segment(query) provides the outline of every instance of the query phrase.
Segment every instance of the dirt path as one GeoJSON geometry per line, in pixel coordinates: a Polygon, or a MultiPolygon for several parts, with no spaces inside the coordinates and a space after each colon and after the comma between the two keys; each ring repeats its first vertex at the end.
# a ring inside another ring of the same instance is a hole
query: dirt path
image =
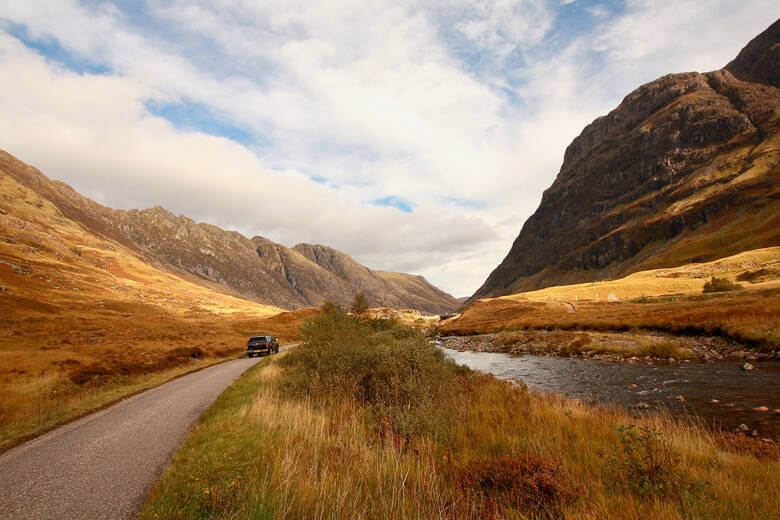
{"type": "Polygon", "coordinates": [[[113,406],[47,433],[0,456],[0,519],[110,519],[115,520],[135,518],[150,488],[186,434],[205,409],[242,373],[261,360],[243,358],[222,363],[180,378],[122,401],[113,406]]]}

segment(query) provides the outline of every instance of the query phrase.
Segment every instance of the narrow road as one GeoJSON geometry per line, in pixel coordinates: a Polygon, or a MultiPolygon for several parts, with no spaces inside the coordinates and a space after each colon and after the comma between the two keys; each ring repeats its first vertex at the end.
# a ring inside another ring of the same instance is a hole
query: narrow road
{"type": "Polygon", "coordinates": [[[0,518],[4,520],[47,519],[102,519],[121,520],[135,517],[145,500],[149,490],[184,437],[201,414],[226,388],[246,370],[261,360],[243,358],[222,363],[177,379],[122,401],[111,407],[59,428],[24,444],[0,456],[0,518]]]}

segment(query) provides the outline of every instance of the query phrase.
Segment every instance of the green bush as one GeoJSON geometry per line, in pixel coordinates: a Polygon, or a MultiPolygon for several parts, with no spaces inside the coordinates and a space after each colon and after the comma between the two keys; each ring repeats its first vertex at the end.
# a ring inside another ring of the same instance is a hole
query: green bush
{"type": "Polygon", "coordinates": [[[403,326],[391,320],[371,320],[363,323],[335,305],[302,324],[300,345],[279,361],[285,370],[280,383],[285,394],[291,396],[308,396],[323,403],[351,400],[367,407],[367,418],[378,431],[391,427],[393,434],[407,439],[412,436],[427,436],[442,437],[458,414],[457,393],[459,374],[466,372],[452,362],[421,333],[410,327],[403,326]]]}
{"type": "Polygon", "coordinates": [[[620,444],[606,460],[606,480],[608,485],[622,489],[626,489],[642,497],[668,497],[680,500],[687,500],[696,496],[699,492],[703,484],[690,478],[682,469],[679,455],[673,450],[671,443],[664,439],[661,432],[647,427],[637,427],[632,425],[618,427],[618,433],[620,444]]]}
{"type": "Polygon", "coordinates": [[[730,291],[743,290],[743,286],[739,284],[734,283],[725,278],[712,277],[710,281],[706,282],[703,288],[703,293],[723,292],[730,291]]]}

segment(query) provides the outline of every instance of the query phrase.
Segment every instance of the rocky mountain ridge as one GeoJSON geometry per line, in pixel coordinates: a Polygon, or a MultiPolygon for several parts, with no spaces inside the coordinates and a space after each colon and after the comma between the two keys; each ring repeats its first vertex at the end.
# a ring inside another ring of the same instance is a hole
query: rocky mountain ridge
{"type": "Polygon", "coordinates": [[[589,124],[566,150],[561,170],[551,187],[545,191],[539,208],[525,223],[510,252],[468,302],[481,298],[509,294],[552,286],[614,278],[640,270],[713,260],[743,251],[780,244],[780,90],[776,89],[779,21],[775,23],[753,41],[724,69],[704,74],[696,73],[670,74],[636,89],[613,111],[589,124]]]}
{"type": "Polygon", "coordinates": [[[363,266],[346,254],[325,246],[300,244],[290,249],[258,235],[250,239],[238,233],[176,215],[159,206],[141,210],[117,210],[103,206],[81,195],[64,183],[50,180],[39,171],[0,150],[0,169],[56,206],[64,215],[98,236],[116,241],[132,250],[153,266],[222,292],[286,309],[316,306],[328,300],[349,304],[358,292],[364,291],[373,306],[415,309],[432,313],[448,312],[458,306],[458,301],[418,276],[393,272],[391,277],[363,266]],[[416,291],[409,291],[409,285],[416,286],[416,291]]]}

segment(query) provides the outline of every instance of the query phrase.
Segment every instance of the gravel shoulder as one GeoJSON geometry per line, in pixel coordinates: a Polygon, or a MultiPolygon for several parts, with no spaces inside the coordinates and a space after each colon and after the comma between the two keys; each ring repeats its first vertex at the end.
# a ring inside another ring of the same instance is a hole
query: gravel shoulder
{"type": "Polygon", "coordinates": [[[57,429],[0,455],[0,519],[133,519],[140,509],[151,486],[196,420],[221,393],[246,370],[261,360],[241,358],[216,365],[182,377],[124,400],[112,406],[57,429]]]}

